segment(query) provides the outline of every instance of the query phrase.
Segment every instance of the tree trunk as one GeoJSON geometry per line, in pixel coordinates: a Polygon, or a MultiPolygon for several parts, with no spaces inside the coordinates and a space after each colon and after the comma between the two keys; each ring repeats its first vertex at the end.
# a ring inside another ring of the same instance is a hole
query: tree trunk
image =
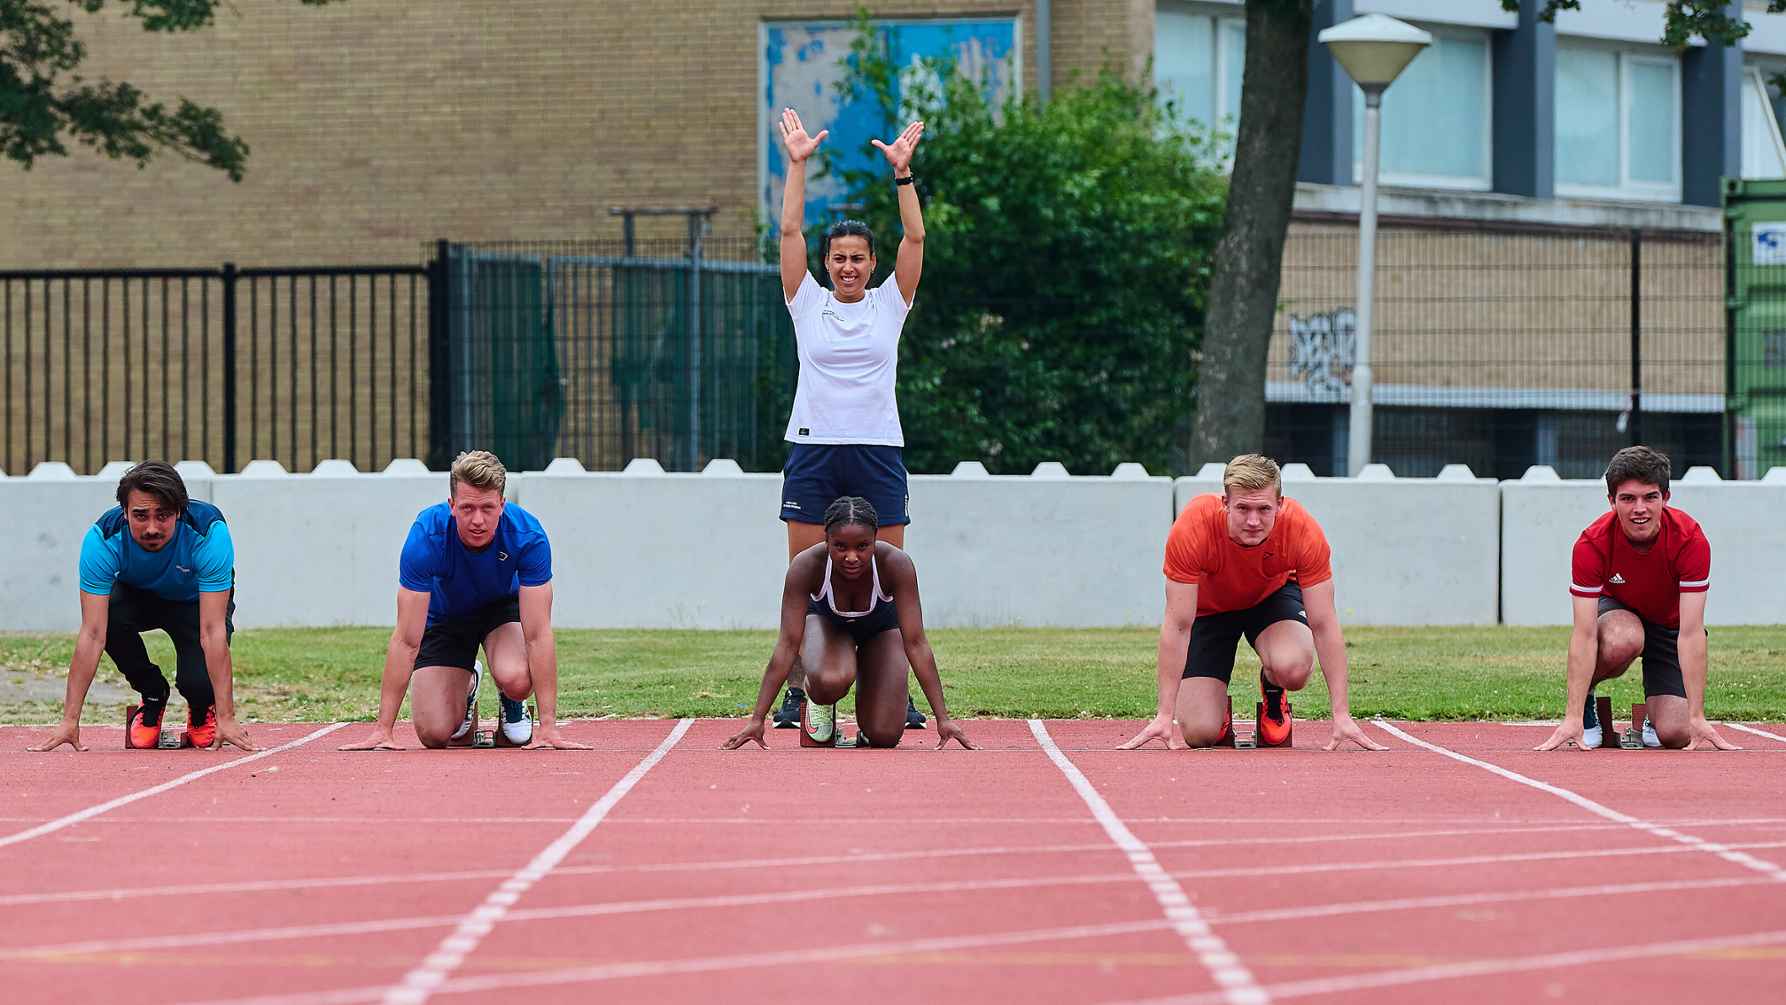
{"type": "Polygon", "coordinates": [[[1196,410],[1187,456],[1192,472],[1201,464],[1263,449],[1266,365],[1269,340],[1278,300],[1281,265],[1298,169],[1307,86],[1309,33],[1312,25],[1312,0],[1249,0],[1239,128],[1222,237],[1217,245],[1196,386],[1196,410]]]}

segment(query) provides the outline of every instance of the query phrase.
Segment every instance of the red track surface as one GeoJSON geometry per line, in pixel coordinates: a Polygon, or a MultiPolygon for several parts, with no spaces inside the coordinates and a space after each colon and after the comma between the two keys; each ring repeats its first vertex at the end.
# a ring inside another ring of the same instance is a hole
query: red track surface
{"type": "MultiPolygon", "coordinates": [[[[1530,752],[1545,728],[1496,724],[1396,724],[1409,735],[1484,763],[1465,763],[1367,726],[1392,752],[1321,753],[1325,724],[1303,723],[1295,751],[1114,752],[1138,722],[1048,722],[1045,731],[1114,817],[1102,823],[1023,721],[972,722],[983,752],[932,752],[929,730],[898,751],[799,750],[792,732],[770,732],[772,750],[717,751],[735,722],[699,721],[640,776],[676,722],[574,722],[567,732],[598,746],[593,752],[464,751],[348,754],[333,749],[366,728],[357,724],[93,814],[90,809],[243,755],[113,750],[120,730],[88,727],[89,754],[24,752],[36,729],[0,728],[0,903],[11,922],[0,933],[0,981],[7,1003],[448,1001],[497,990],[536,1001],[649,1000],[658,1004],[844,996],[868,1000],[1479,1002],[1632,998],[1680,1002],[1766,998],[1786,970],[1786,739],[1731,732],[1742,753],[1530,752]],[[1592,802],[1491,772],[1487,763],[1592,802]],[[1168,922],[1175,884],[1191,901],[1168,922]],[[1125,829],[1141,842],[1124,851],[1112,839],[1125,829]],[[585,837],[559,842],[581,820],[585,837]]],[[[256,739],[272,747],[315,734],[316,725],[257,726],[256,739]]]]}

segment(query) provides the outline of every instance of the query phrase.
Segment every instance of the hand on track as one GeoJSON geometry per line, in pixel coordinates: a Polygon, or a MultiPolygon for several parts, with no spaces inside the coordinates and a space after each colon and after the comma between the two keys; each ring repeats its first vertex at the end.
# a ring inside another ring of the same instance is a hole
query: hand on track
{"type": "Polygon", "coordinates": [[[556,726],[542,727],[535,729],[533,740],[525,748],[532,750],[539,749],[586,750],[593,749],[590,745],[565,738],[556,726]]]}
{"type": "Polygon", "coordinates": [[[1169,715],[1157,715],[1136,735],[1120,745],[1117,749],[1128,750],[1139,748],[1156,739],[1164,742],[1169,749],[1185,749],[1186,745],[1176,724],[1169,715]]]}
{"type": "Polygon", "coordinates": [[[1739,750],[1743,748],[1726,739],[1705,719],[1698,719],[1691,722],[1691,731],[1692,739],[1686,749],[1691,750],[1702,749],[1701,744],[1706,744],[1708,748],[1714,748],[1720,750],[1739,750]]]}
{"type": "Polygon", "coordinates": [[[338,749],[344,751],[384,750],[401,750],[406,749],[397,744],[389,731],[383,730],[376,730],[363,741],[342,745],[338,749]]]}
{"type": "Polygon", "coordinates": [[[755,741],[760,747],[766,748],[764,737],[765,724],[762,718],[758,718],[723,743],[721,748],[727,750],[734,750],[751,741],[755,741]]]}
{"type": "Polygon", "coordinates": [[[1351,716],[1335,716],[1332,725],[1332,735],[1329,741],[1322,749],[1328,751],[1339,749],[1347,740],[1354,743],[1366,750],[1383,751],[1389,749],[1366,735],[1351,716]]]}
{"type": "Polygon", "coordinates": [[[219,720],[214,742],[209,749],[222,750],[225,745],[233,745],[245,751],[257,751],[262,749],[254,744],[241,724],[233,720],[226,723],[219,720]]]}
{"type": "Polygon", "coordinates": [[[1565,720],[1550,737],[1533,749],[1539,751],[1547,751],[1552,750],[1571,742],[1579,748],[1583,743],[1583,725],[1579,720],[1572,722],[1565,720]]]}
{"type": "Polygon", "coordinates": [[[979,748],[969,740],[957,722],[952,719],[944,719],[939,717],[936,724],[938,739],[935,749],[942,750],[952,738],[956,741],[965,749],[972,750],[979,748]]]}
{"type": "Polygon", "coordinates": [[[80,740],[78,723],[73,725],[65,724],[59,725],[51,734],[38,744],[28,747],[31,752],[44,752],[54,750],[66,742],[74,751],[84,751],[88,749],[80,740]]]}

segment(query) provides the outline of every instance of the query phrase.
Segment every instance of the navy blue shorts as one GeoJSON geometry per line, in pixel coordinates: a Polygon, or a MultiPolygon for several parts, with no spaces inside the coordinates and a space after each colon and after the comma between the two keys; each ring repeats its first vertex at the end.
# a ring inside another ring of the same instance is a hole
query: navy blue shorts
{"type": "Polygon", "coordinates": [[[825,511],[836,499],[846,496],[862,496],[875,507],[881,527],[910,524],[908,478],[900,447],[856,444],[795,444],[791,444],[785,468],[781,520],[822,525],[825,511]]]}

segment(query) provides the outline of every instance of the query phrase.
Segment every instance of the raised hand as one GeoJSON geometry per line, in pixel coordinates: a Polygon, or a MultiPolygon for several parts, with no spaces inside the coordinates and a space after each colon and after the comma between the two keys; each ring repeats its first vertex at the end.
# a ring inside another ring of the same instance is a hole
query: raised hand
{"type": "Polygon", "coordinates": [[[891,145],[877,139],[870,142],[883,153],[892,167],[895,177],[902,176],[908,173],[911,160],[924,129],[922,120],[911,122],[891,145]]]}
{"type": "Polygon", "coordinates": [[[796,164],[802,163],[813,153],[828,134],[828,130],[822,130],[815,136],[808,135],[798,115],[792,108],[784,108],[779,126],[783,144],[790,162],[796,164]]]}

